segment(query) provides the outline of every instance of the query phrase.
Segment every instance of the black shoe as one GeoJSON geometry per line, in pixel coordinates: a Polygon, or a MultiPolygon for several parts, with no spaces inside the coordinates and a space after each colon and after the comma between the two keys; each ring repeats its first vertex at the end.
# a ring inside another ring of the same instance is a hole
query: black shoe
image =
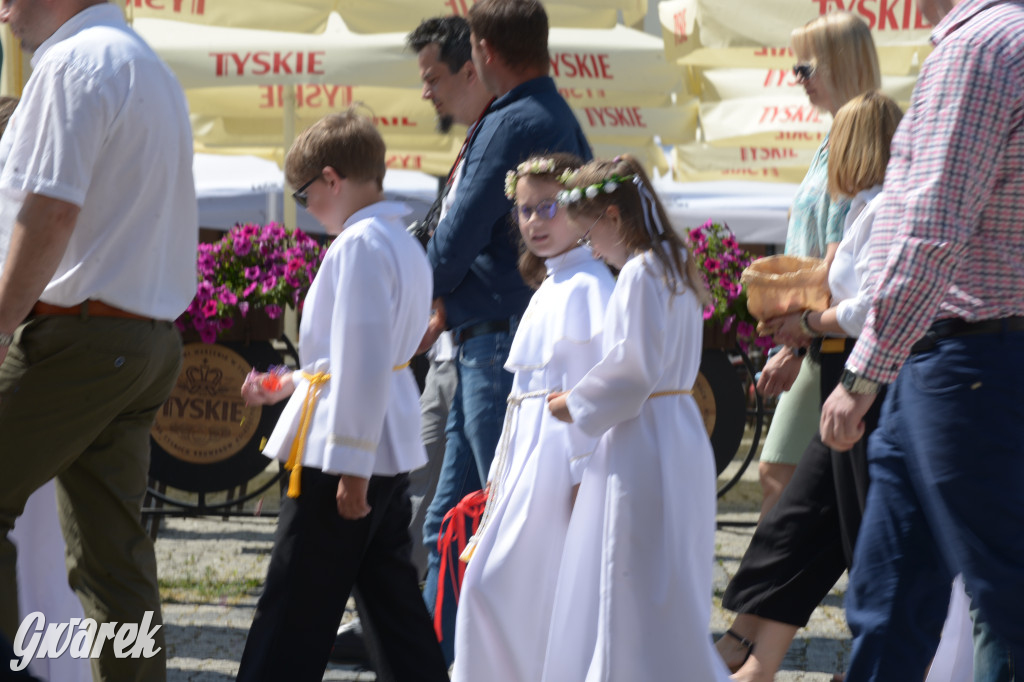
{"type": "Polygon", "coordinates": [[[356,619],[339,628],[329,659],[333,663],[352,665],[368,670],[374,670],[370,660],[359,619],[356,619]]]}

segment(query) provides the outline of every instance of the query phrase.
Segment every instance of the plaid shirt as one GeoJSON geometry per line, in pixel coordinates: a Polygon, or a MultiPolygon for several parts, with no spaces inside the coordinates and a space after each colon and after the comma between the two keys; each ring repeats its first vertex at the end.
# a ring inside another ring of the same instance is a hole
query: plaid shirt
{"type": "Polygon", "coordinates": [[[937,26],[931,38],[936,47],[924,64],[909,109],[894,138],[884,185],[885,198],[876,220],[872,238],[867,285],[875,292],[864,330],[846,366],[861,376],[887,384],[894,381],[913,344],[936,319],[958,317],[971,322],[1024,314],[1024,0],[962,0],[937,26]]]}

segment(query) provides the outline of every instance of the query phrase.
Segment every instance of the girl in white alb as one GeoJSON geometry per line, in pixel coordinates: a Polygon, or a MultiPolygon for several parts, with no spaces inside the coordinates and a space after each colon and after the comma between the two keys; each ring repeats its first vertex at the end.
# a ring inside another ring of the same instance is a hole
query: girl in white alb
{"type": "Polygon", "coordinates": [[[546,408],[545,395],[575,384],[600,359],[604,312],[615,283],[609,269],[578,243],[582,233],[573,232],[555,198],[562,187],[557,178],[578,167],[581,161],[567,154],[529,159],[509,174],[506,191],[513,198],[524,249],[519,268],[527,282],[538,287],[517,329],[505,367],[515,375],[502,434],[491,470],[489,497],[481,525],[464,554],[469,560],[461,593],[456,626],[454,681],[538,680],[541,674],[556,580],[572,506],[573,491],[597,441],[573,426],[554,419],[546,408]]]}
{"type": "Polygon", "coordinates": [[[574,422],[585,434],[602,437],[584,475],[568,531],[557,586],[542,680],[564,682],[641,680],[648,682],[684,680],[711,682],[728,680],[727,670],[712,646],[709,631],[715,522],[715,465],[712,450],[692,390],[700,364],[705,291],[684,242],[675,234],[640,165],[630,157],[586,164],[569,184],[566,196],[570,220],[587,227],[594,252],[621,270],[606,315],[603,359],[567,393],[549,397],[549,407],[556,417],[574,422]]]}

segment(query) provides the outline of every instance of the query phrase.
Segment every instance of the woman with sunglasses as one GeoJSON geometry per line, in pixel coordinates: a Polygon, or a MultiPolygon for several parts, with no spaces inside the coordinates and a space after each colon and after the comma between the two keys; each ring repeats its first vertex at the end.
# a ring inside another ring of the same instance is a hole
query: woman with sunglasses
{"type": "MultiPolygon", "coordinates": [[[[765,496],[758,533],[778,523],[779,510],[772,511],[803,457],[819,456],[809,446],[817,433],[820,410],[821,372],[818,364],[805,360],[799,351],[784,346],[767,363],[757,387],[765,396],[787,391],[780,400],[762,451],[759,471],[765,496]]],[[[792,32],[791,41],[797,62],[792,71],[815,107],[834,116],[843,105],[864,92],[880,88],[881,78],[876,50],[867,24],[850,12],[833,12],[813,20],[792,32]]],[[[739,681],[772,680],[798,628],[789,624],[799,621],[813,610],[834,582],[828,575],[819,575],[825,591],[807,581],[792,579],[792,608],[781,614],[764,606],[764,595],[772,585],[766,583],[763,591],[759,591],[761,573],[751,574],[750,565],[757,563],[762,573],[780,555],[746,562],[732,582],[746,585],[740,596],[728,591],[722,605],[740,614],[716,645],[721,656],[739,681]]],[[[826,134],[794,198],[786,244],[787,255],[824,258],[830,264],[839,246],[850,205],[850,197],[833,197],[828,190],[829,138],[826,134]]],[[[816,572],[813,565],[801,575],[812,582],[816,572]]],[[[804,491],[787,491],[787,498],[804,498],[804,491]]]]}

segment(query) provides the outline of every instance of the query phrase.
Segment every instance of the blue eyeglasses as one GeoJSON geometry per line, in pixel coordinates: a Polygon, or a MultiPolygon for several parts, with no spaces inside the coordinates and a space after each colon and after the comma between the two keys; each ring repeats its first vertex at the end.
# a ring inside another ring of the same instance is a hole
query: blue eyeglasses
{"type": "Polygon", "coordinates": [[[513,207],[513,217],[517,218],[522,223],[528,222],[535,213],[540,220],[550,220],[556,215],[558,208],[558,202],[554,199],[547,199],[531,207],[526,205],[513,207]]]}

